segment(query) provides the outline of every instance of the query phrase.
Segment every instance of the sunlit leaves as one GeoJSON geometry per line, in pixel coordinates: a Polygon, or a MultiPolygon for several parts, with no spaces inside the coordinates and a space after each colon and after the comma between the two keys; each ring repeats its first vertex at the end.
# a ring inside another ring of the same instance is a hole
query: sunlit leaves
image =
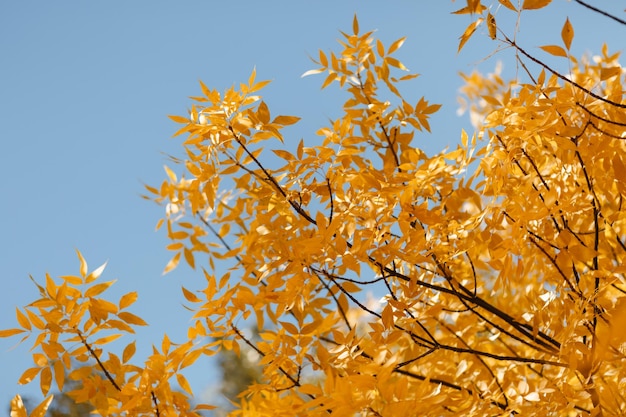
{"type": "MultiPolygon", "coordinates": [[[[516,51],[517,80],[504,81],[499,65],[492,74],[463,74],[463,103],[477,132],[459,132],[460,144],[430,156],[419,146],[432,129],[431,117],[441,107],[415,93],[409,82],[417,77],[394,55],[405,42],[403,37],[387,45],[352,19],[352,33],[342,33],[338,50],[316,53],[315,68],[303,75],[320,74],[320,86],[343,88],[347,99],[337,107],[340,115],[317,130],[317,141],[289,130],[300,117],[279,114],[258,93],[268,84],[253,71],[246,82],[219,92],[202,83],[187,115],[169,117],[179,125],[184,157],[170,159],[160,186],[145,186],[150,198],[164,206],[165,218],[158,223],[170,240],[167,249],[174,252],[164,271],[172,271],[183,259],[201,280],[185,283],[179,296],[193,316],[182,343],[165,335],[141,365],[133,361],[141,342],[123,339],[146,321],[127,310],[138,298],[135,291],[122,295],[117,303],[104,298],[114,281],[100,281],[105,265],[90,273],[79,251],[79,273],[35,282],[39,298],[16,312],[17,327],[0,331],[0,336],[33,335],[33,367],[25,370],[19,383],[37,380],[43,393],[74,379],[84,385],[73,394],[78,400],[91,402],[100,415],[189,415],[192,386],[180,371],[224,349],[258,358],[264,378],[241,395],[236,415],[414,415],[416,410],[425,415],[585,415],[626,413],[623,391],[626,308],[624,301],[626,230],[623,199],[626,189],[622,66],[606,45],[594,59],[576,59],[569,54],[575,30],[567,19],[561,31],[562,47],[550,43],[540,48],[551,56],[568,57],[561,73],[520,48],[521,41],[499,16],[544,8],[551,2],[524,0],[519,7],[506,0],[487,8],[480,0],[467,0],[457,13],[473,19],[460,38],[459,52],[478,32],[516,51]]],[[[13,413],[23,415],[23,405],[15,401],[13,413]]]]}

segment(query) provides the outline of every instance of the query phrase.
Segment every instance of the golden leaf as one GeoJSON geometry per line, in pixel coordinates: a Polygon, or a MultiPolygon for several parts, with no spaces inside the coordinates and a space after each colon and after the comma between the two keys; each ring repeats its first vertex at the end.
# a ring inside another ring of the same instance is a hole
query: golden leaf
{"type": "Polygon", "coordinates": [[[495,18],[491,13],[488,13],[487,18],[487,24],[490,38],[494,40],[496,39],[497,31],[496,23],[495,18]]]}
{"type": "Polygon", "coordinates": [[[543,45],[545,46],[540,46],[541,49],[550,54],[555,56],[566,57],[567,57],[567,52],[561,47],[557,45],[543,45]]]}
{"type": "Polygon", "coordinates": [[[20,395],[16,395],[11,401],[10,405],[11,409],[10,413],[10,417],[28,417],[27,411],[20,395]]]}
{"type": "Polygon", "coordinates": [[[97,296],[98,295],[107,290],[110,286],[116,282],[116,280],[112,280],[107,282],[101,283],[88,288],[84,293],[84,297],[88,298],[97,296]]]}
{"type": "Polygon", "coordinates": [[[524,10],[540,9],[547,6],[553,0],[524,0],[522,7],[523,11],[524,10]]]}
{"type": "Polygon", "coordinates": [[[136,345],[134,340],[133,342],[129,344],[124,348],[122,356],[122,361],[123,363],[127,363],[134,355],[136,350],[136,345]]]}
{"type": "Polygon", "coordinates": [[[31,324],[26,315],[23,313],[17,308],[16,309],[16,315],[18,323],[22,328],[27,330],[31,330],[31,324]]]}
{"type": "Polygon", "coordinates": [[[65,380],[65,369],[62,361],[58,359],[53,362],[53,365],[55,381],[55,382],[59,391],[63,393],[63,389],[65,380]]]}
{"type": "Polygon", "coordinates": [[[574,34],[574,30],[568,18],[566,18],[566,20],[562,28],[561,35],[563,41],[565,46],[568,51],[570,50],[572,39],[573,41],[574,34]]]}
{"type": "Polygon", "coordinates": [[[460,38],[460,40],[458,48],[457,53],[460,52],[463,47],[470,38],[474,33],[479,25],[484,21],[481,17],[474,22],[469,25],[466,29],[463,34],[460,38]]]}
{"type": "Polygon", "coordinates": [[[517,10],[510,0],[499,0],[499,3],[506,7],[507,8],[515,12],[517,12],[517,10]]]}
{"type": "Polygon", "coordinates": [[[180,260],[180,252],[177,252],[167,264],[164,269],[163,273],[164,275],[176,268],[180,260]]]}
{"type": "MultiPolygon", "coordinates": [[[[51,395],[50,396],[46,398],[31,412],[30,417],[45,417],[48,409],[54,397],[55,396],[51,395]]],[[[10,417],[14,417],[13,415],[10,417]]]]}
{"type": "Polygon", "coordinates": [[[131,305],[137,300],[138,296],[137,292],[133,291],[123,295],[120,299],[119,304],[119,309],[121,310],[126,308],[131,305]]]}
{"type": "Polygon", "coordinates": [[[50,368],[49,367],[45,367],[41,369],[40,378],[40,387],[41,391],[44,396],[47,395],[50,389],[52,381],[52,373],[50,368]]]}
{"type": "Polygon", "coordinates": [[[8,337],[25,332],[25,330],[21,329],[14,328],[12,329],[6,329],[0,330],[0,338],[8,337]]]}
{"type": "Polygon", "coordinates": [[[181,374],[176,373],[176,376],[177,382],[180,387],[191,396],[193,396],[193,393],[191,388],[186,378],[181,374]]]}
{"type": "Polygon", "coordinates": [[[144,320],[137,316],[129,312],[120,312],[118,315],[119,318],[125,322],[133,325],[146,326],[147,324],[144,320]]]}
{"type": "Polygon", "coordinates": [[[186,287],[181,287],[183,292],[184,297],[190,302],[195,303],[201,302],[202,300],[193,293],[185,288],[186,287]]]}
{"type": "Polygon", "coordinates": [[[80,262],[80,276],[84,279],[86,276],[88,270],[88,266],[87,263],[82,254],[77,248],[76,252],[80,262]]]}

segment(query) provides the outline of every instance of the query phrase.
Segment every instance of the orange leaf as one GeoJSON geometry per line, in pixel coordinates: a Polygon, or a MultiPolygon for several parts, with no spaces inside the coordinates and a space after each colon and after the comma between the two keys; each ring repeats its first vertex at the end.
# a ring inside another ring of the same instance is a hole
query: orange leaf
{"type": "Polygon", "coordinates": [[[10,407],[11,409],[10,417],[28,417],[27,411],[22,400],[20,395],[16,395],[11,401],[10,407]]]}
{"type": "Polygon", "coordinates": [[[12,329],[6,329],[0,330],[0,338],[7,337],[8,337],[25,332],[25,330],[21,329],[14,328],[12,329]]]}
{"type": "Polygon", "coordinates": [[[547,6],[552,0],[524,0],[522,7],[523,10],[540,9],[547,6]]]}
{"type": "Polygon", "coordinates": [[[53,364],[55,381],[57,385],[58,390],[62,392],[63,390],[64,383],[65,379],[65,369],[61,360],[57,360],[53,362],[53,364]]]}
{"type": "Polygon", "coordinates": [[[568,18],[566,18],[566,21],[563,26],[561,33],[562,39],[564,43],[567,50],[569,50],[574,36],[574,30],[568,18]]]}
{"type": "Polygon", "coordinates": [[[180,260],[180,251],[173,256],[173,257],[168,263],[164,269],[163,273],[164,275],[176,268],[180,260]]]}
{"type": "Polygon", "coordinates": [[[201,301],[201,299],[191,292],[184,287],[182,287],[182,289],[184,296],[188,301],[193,303],[197,303],[201,301]]]}
{"type": "MultiPolygon", "coordinates": [[[[47,411],[52,401],[54,396],[50,394],[50,396],[46,398],[31,412],[30,417],[45,417],[47,411]]],[[[13,414],[11,414],[11,417],[13,417],[13,414]]]]}
{"type": "Polygon", "coordinates": [[[567,52],[561,47],[557,45],[545,45],[540,47],[541,49],[550,54],[556,56],[567,57],[567,52]]]}
{"type": "Polygon", "coordinates": [[[190,395],[191,395],[192,397],[193,393],[190,386],[188,382],[184,376],[180,374],[176,374],[176,378],[179,385],[182,389],[190,395]]]}
{"type": "Polygon", "coordinates": [[[457,53],[460,52],[463,47],[473,34],[479,25],[483,22],[483,18],[479,18],[468,26],[463,34],[460,38],[459,46],[457,52],[457,53]]]}
{"type": "Polygon", "coordinates": [[[168,117],[172,120],[177,123],[181,123],[185,124],[190,123],[190,119],[186,117],[174,115],[168,115],[168,117]]]}
{"type": "Polygon", "coordinates": [[[46,367],[41,370],[40,379],[40,387],[43,395],[47,395],[50,389],[52,381],[52,373],[50,368],[46,367]]]}
{"type": "Polygon", "coordinates": [[[22,328],[29,330],[31,330],[31,324],[25,314],[21,312],[17,307],[16,309],[16,315],[18,323],[22,328]]]}
{"type": "Polygon", "coordinates": [[[88,270],[88,266],[87,263],[82,254],[77,248],[76,252],[80,262],[80,276],[85,279],[88,270]]]}
{"type": "Polygon", "coordinates": [[[119,302],[119,309],[121,310],[131,305],[136,301],[138,297],[137,292],[130,292],[122,296],[119,302]]]}
{"type": "Polygon", "coordinates": [[[491,13],[488,13],[487,18],[487,23],[490,39],[495,40],[496,38],[496,32],[497,30],[495,18],[491,13]]]}
{"type": "Polygon", "coordinates": [[[122,312],[118,314],[118,317],[125,322],[130,324],[142,326],[146,326],[147,324],[144,320],[137,316],[129,312],[122,312]]]}
{"type": "Polygon", "coordinates": [[[19,384],[26,384],[30,382],[38,375],[42,368],[38,367],[34,367],[26,370],[20,377],[18,381],[19,384]]]}
{"type": "Polygon", "coordinates": [[[270,119],[270,112],[267,104],[263,101],[260,102],[257,112],[257,116],[260,122],[264,124],[265,124],[269,123],[270,119]]]}
{"type": "Polygon", "coordinates": [[[88,298],[90,297],[94,297],[100,294],[110,287],[116,280],[112,280],[107,282],[101,283],[88,288],[84,294],[84,297],[88,298]]]}
{"type": "Polygon", "coordinates": [[[515,12],[517,12],[517,10],[510,0],[499,0],[500,3],[507,8],[515,12]]]}
{"type": "Polygon", "coordinates": [[[135,340],[133,342],[129,344],[125,347],[123,352],[122,359],[123,363],[127,363],[133,356],[136,350],[135,340]]]}

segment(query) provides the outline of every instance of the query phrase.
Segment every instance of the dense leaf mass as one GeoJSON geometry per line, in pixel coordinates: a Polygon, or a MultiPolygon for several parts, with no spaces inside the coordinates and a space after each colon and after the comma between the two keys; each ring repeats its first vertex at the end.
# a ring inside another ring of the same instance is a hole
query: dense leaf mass
{"type": "MultiPolygon", "coordinates": [[[[143,365],[132,363],[136,342],[129,343],[120,355],[104,351],[104,345],[145,322],[128,310],[138,295],[131,292],[115,303],[99,297],[112,283],[98,280],[104,266],[90,273],[80,252],[80,275],[46,279],[38,300],[17,311],[18,328],[3,330],[0,336],[34,335],[34,367],[25,371],[20,383],[38,379],[45,396],[54,382],[61,390],[65,377],[83,382],[70,396],[91,404],[100,415],[194,416],[211,405],[190,406],[192,391],[183,374],[200,357],[224,350],[238,352],[241,345],[258,357],[263,375],[244,392],[232,416],[345,416],[626,415],[625,304],[626,218],[623,199],[626,192],[624,70],[606,45],[599,56],[577,58],[570,54],[575,29],[566,18],[559,43],[541,46],[543,52],[563,60],[568,71],[562,74],[520,45],[496,23],[500,14],[537,13],[551,1],[525,0],[520,6],[501,0],[497,13],[479,0],[469,0],[455,13],[473,16],[471,24],[460,35],[459,50],[484,29],[485,40],[511,47],[522,69],[519,78],[506,83],[499,75],[464,74],[463,94],[477,131],[472,135],[462,132],[458,147],[430,156],[417,147],[415,135],[430,131],[429,117],[440,108],[425,98],[409,102],[402,89],[414,77],[394,55],[405,39],[385,45],[370,32],[362,33],[355,16],[351,33],[342,33],[339,51],[321,52],[307,75],[321,74],[322,88],[337,86],[347,93],[342,115],[317,131],[318,143],[295,142],[282,132],[300,118],[274,114],[259,93],[269,82],[256,80],[254,71],[247,82],[219,93],[202,83],[188,116],[170,116],[178,124],[186,157],[168,168],[162,185],[147,188],[150,198],[166,207],[165,226],[173,256],[164,269],[168,273],[183,260],[203,277],[203,288],[183,288],[182,296],[194,314],[186,342],[175,344],[166,336],[143,365]],[[245,326],[258,328],[258,338],[245,337],[245,326]]],[[[19,398],[15,397],[12,416],[28,416],[19,398]]],[[[48,399],[29,416],[44,416],[48,399]]]]}

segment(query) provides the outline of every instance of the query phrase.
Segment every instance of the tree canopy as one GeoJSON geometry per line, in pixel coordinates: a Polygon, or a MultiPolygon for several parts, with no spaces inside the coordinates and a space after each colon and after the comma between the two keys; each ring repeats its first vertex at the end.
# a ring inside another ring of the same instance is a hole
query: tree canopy
{"type": "MultiPolygon", "coordinates": [[[[24,371],[21,384],[37,379],[45,396],[54,384],[62,390],[66,379],[83,382],[68,395],[104,416],[195,416],[214,407],[210,404],[191,406],[193,394],[184,374],[202,356],[245,348],[257,354],[262,375],[240,397],[232,416],[354,415],[371,416],[436,415],[626,415],[626,297],[626,218],[623,198],[626,192],[624,69],[606,44],[598,56],[575,57],[570,53],[575,31],[569,19],[563,17],[560,39],[533,50],[515,40],[521,15],[540,12],[551,0],[493,1],[467,0],[456,13],[472,16],[471,25],[460,29],[459,51],[475,37],[513,51],[518,77],[505,82],[498,74],[464,73],[463,99],[477,127],[474,133],[461,132],[457,147],[427,156],[415,137],[430,130],[429,117],[441,107],[424,97],[409,102],[406,93],[415,75],[394,56],[404,39],[385,45],[370,31],[363,31],[356,16],[349,31],[341,33],[339,50],[320,50],[306,76],[321,75],[322,88],[338,87],[346,93],[340,116],[317,130],[318,141],[312,143],[283,134],[283,129],[299,122],[295,115],[275,115],[260,94],[270,82],[257,80],[254,70],[247,81],[220,92],[201,82],[187,115],[174,116],[185,158],[172,158],[162,185],[146,186],[148,198],[164,206],[165,215],[159,224],[171,240],[167,273],[183,261],[198,271],[204,285],[181,288],[192,318],[185,341],[173,341],[165,334],[144,364],[134,362],[135,340],[116,353],[104,345],[146,323],[130,309],[139,294],[133,291],[112,302],[102,295],[114,282],[101,280],[104,265],[92,271],[79,251],[79,273],[35,282],[40,298],[16,311],[18,327],[0,331],[0,336],[33,337],[33,367],[24,371]],[[513,16],[519,23],[510,29],[497,23],[513,16]],[[250,337],[244,328],[258,328],[258,337],[250,337]]],[[[28,414],[18,395],[12,402],[12,417],[43,416],[51,397],[28,414]]],[[[626,23],[579,0],[575,1],[621,26],[626,23]]]]}

